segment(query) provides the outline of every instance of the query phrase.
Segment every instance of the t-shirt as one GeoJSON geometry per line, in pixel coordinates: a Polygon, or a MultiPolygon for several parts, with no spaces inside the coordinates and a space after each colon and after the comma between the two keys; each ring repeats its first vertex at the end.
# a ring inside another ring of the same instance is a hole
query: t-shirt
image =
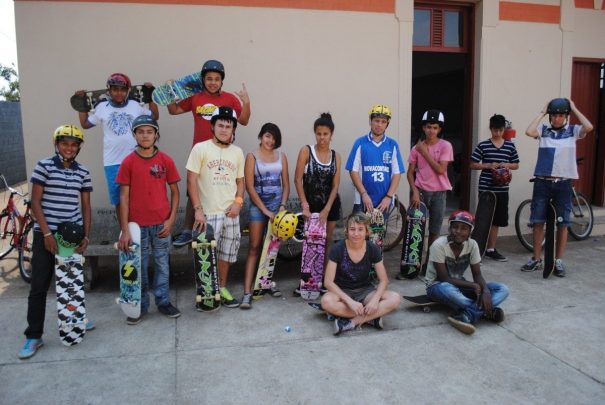
{"type": "Polygon", "coordinates": [[[191,111],[194,118],[194,130],[193,145],[212,138],[211,116],[216,108],[222,106],[228,106],[234,109],[238,118],[241,114],[242,106],[238,98],[234,95],[230,93],[221,91],[218,95],[211,95],[204,91],[192,96],[178,103],[178,106],[185,111],[191,111]]]}
{"type": "MultiPolygon", "coordinates": [[[[415,145],[410,152],[409,162],[416,165],[416,173],[415,185],[420,189],[428,192],[445,191],[452,189],[446,170],[443,174],[437,174],[433,169],[425,158],[416,150],[415,145]]],[[[441,162],[445,161],[449,162],[453,161],[453,149],[451,143],[440,138],[437,143],[428,146],[428,151],[432,158],[437,162],[441,162]]]]}
{"type": "Polygon", "coordinates": [[[345,241],[341,240],[333,245],[329,254],[329,259],[337,264],[335,279],[335,283],[341,288],[352,290],[372,285],[370,274],[371,269],[373,264],[379,263],[382,259],[382,253],[379,247],[371,241],[366,241],[366,251],[363,257],[358,263],[354,263],[349,256],[346,247],[345,241]]]}
{"type": "Polygon", "coordinates": [[[550,125],[542,123],[537,129],[539,134],[539,144],[538,157],[535,168],[534,176],[559,177],[571,179],[579,179],[577,168],[576,157],[576,142],[580,137],[581,125],[568,125],[558,130],[553,129],[550,125]]]}
{"type": "MultiPolygon", "coordinates": [[[[405,165],[396,141],[384,135],[382,140],[378,143],[374,142],[371,132],[360,137],[355,141],[346,163],[346,170],[358,172],[365,189],[372,200],[374,206],[378,205],[387,193],[390,186],[393,175],[405,172],[405,165]]],[[[361,203],[361,197],[357,189],[355,192],[355,204],[361,203]]]]}
{"type": "Polygon", "coordinates": [[[190,171],[198,174],[197,181],[199,195],[204,212],[211,215],[224,214],[225,210],[233,203],[237,190],[236,179],[244,178],[244,155],[242,149],[232,144],[225,148],[220,148],[211,140],[195,144],[189,156],[186,167],[190,171]]]}
{"type": "Polygon", "coordinates": [[[456,279],[463,279],[465,272],[469,269],[471,264],[476,264],[481,262],[481,255],[476,241],[470,238],[464,242],[463,248],[457,259],[452,251],[447,237],[445,234],[434,241],[429,250],[429,261],[426,274],[425,281],[427,287],[438,282],[437,277],[437,273],[433,262],[445,264],[447,271],[450,277],[456,279]]]}
{"type": "MultiPolygon", "coordinates": [[[[31,177],[30,183],[42,185],[44,189],[41,202],[42,210],[50,230],[53,232],[57,230],[58,225],[64,222],[75,222],[83,226],[80,204],[81,192],[92,192],[92,182],[89,169],[73,160],[69,168],[65,168],[60,158],[56,155],[39,161],[36,165],[31,177]]],[[[33,228],[40,229],[37,221],[33,228]]]]}
{"type": "MultiPolygon", "coordinates": [[[[513,142],[505,140],[502,146],[498,148],[493,143],[491,139],[489,139],[479,143],[475,148],[470,159],[474,162],[491,163],[519,163],[519,157],[515,146],[513,142]]],[[[479,192],[487,191],[500,192],[508,192],[509,188],[509,184],[500,186],[494,185],[492,181],[492,169],[482,169],[479,180],[479,192]]]]}
{"type": "Polygon", "coordinates": [[[131,130],[131,125],[134,119],[141,115],[147,115],[151,116],[152,112],[147,108],[142,106],[137,102],[129,99],[126,105],[118,107],[110,101],[103,101],[96,106],[94,113],[90,114],[87,119],[89,123],[95,126],[101,122],[104,136],[103,139],[103,166],[120,165],[122,160],[136,148],[136,142],[131,130]]]}
{"type": "Polygon", "coordinates": [[[154,156],[147,158],[141,156],[134,151],[126,157],[121,165],[116,179],[116,183],[130,186],[129,199],[129,214],[127,219],[131,222],[135,222],[141,226],[161,225],[170,215],[170,204],[167,194],[166,185],[180,182],[180,176],[172,158],[159,150],[154,156]]]}

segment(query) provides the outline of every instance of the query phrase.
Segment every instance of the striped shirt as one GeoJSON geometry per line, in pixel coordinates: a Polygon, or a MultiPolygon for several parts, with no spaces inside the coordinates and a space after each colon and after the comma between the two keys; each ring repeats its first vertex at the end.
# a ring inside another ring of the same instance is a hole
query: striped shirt
{"type": "MultiPolygon", "coordinates": [[[[471,156],[471,161],[478,163],[519,163],[519,157],[515,146],[513,142],[505,140],[503,145],[499,148],[494,145],[490,139],[478,143],[471,156]]],[[[492,183],[492,169],[482,169],[479,179],[479,192],[487,191],[500,192],[508,192],[509,188],[509,185],[497,186],[492,183]]]]}
{"type": "MultiPolygon", "coordinates": [[[[51,231],[56,231],[59,224],[65,222],[76,222],[82,226],[83,222],[80,207],[80,197],[82,192],[92,192],[92,181],[88,169],[82,165],[74,161],[69,168],[64,168],[62,161],[57,155],[39,161],[35,167],[30,180],[33,184],[38,184],[44,187],[41,204],[45,218],[51,231]]],[[[34,228],[39,230],[39,226],[36,222],[34,228]]]]}

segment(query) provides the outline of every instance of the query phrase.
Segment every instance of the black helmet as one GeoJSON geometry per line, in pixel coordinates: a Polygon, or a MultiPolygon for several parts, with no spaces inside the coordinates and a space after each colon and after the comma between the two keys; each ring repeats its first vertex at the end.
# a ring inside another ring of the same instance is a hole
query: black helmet
{"type": "Polygon", "coordinates": [[[235,129],[237,126],[237,115],[235,111],[231,107],[227,106],[220,106],[214,110],[211,117],[211,122],[213,126],[218,119],[229,120],[233,122],[233,128],[235,129]]]}
{"type": "Polygon", "coordinates": [[[84,233],[83,226],[75,222],[66,222],[59,224],[57,229],[57,233],[58,239],[60,244],[66,247],[74,247],[79,245],[84,238],[84,233]]]}
{"type": "Polygon", "coordinates": [[[444,116],[442,112],[438,110],[432,109],[427,111],[423,114],[422,121],[422,125],[424,125],[428,123],[433,124],[439,124],[442,128],[444,124],[444,116]]]}
{"type": "Polygon", "coordinates": [[[571,110],[571,106],[569,100],[565,98],[555,98],[548,103],[547,110],[547,114],[569,114],[571,110]]]}
{"type": "Polygon", "coordinates": [[[131,129],[133,134],[135,133],[136,128],[140,127],[141,126],[150,126],[156,129],[156,133],[159,132],[159,126],[156,120],[152,117],[148,115],[141,115],[136,118],[133,121],[131,125],[131,129]]]}
{"type": "Polygon", "coordinates": [[[220,61],[216,60],[209,60],[204,63],[204,64],[201,71],[201,76],[202,80],[203,80],[206,73],[212,71],[217,72],[221,75],[221,79],[224,80],[225,74],[225,70],[223,65],[220,61]]]}

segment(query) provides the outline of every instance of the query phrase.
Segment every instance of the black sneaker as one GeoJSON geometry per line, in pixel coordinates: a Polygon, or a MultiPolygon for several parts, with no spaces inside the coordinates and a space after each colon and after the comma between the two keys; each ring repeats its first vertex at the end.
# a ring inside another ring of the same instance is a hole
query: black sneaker
{"type": "Polygon", "coordinates": [[[536,259],[532,257],[526,264],[521,267],[521,271],[528,272],[532,272],[538,270],[542,268],[542,260],[540,259],[536,260],[536,259]]]}
{"type": "Polygon", "coordinates": [[[142,321],[143,315],[142,313],[138,318],[127,317],[126,322],[129,325],[134,325],[138,324],[142,321]]]}
{"type": "Polygon", "coordinates": [[[227,288],[223,287],[224,288],[220,288],[221,301],[222,305],[223,305],[229,308],[236,308],[240,306],[240,304],[230,293],[227,288]]]}
{"type": "Polygon", "coordinates": [[[207,305],[202,302],[198,303],[197,302],[195,307],[197,311],[202,312],[212,312],[218,310],[220,307],[220,303],[213,301],[212,300],[213,304],[211,305],[207,305]]]}
{"type": "Polygon", "coordinates": [[[158,311],[163,314],[171,318],[178,318],[181,314],[181,312],[175,307],[170,303],[167,304],[162,306],[158,306],[158,311]]]}
{"type": "Polygon", "coordinates": [[[384,328],[383,323],[382,317],[379,317],[365,323],[369,325],[370,325],[379,330],[381,330],[384,328]]]}
{"type": "Polygon", "coordinates": [[[466,315],[462,313],[454,316],[450,316],[447,318],[449,323],[454,327],[463,333],[470,335],[474,333],[476,329],[474,325],[470,321],[466,315]]]}
{"type": "Polygon", "coordinates": [[[351,330],[355,328],[355,326],[353,322],[349,319],[337,317],[335,320],[334,329],[334,335],[337,336],[341,334],[342,332],[351,330]]]}
{"type": "Polygon", "coordinates": [[[507,258],[502,255],[495,249],[493,250],[489,250],[485,252],[485,256],[489,257],[494,260],[501,262],[507,262],[508,260],[507,258]]]}
{"type": "Polygon", "coordinates": [[[504,312],[500,307],[496,307],[492,309],[491,313],[485,312],[482,317],[483,319],[491,321],[496,323],[500,323],[505,320],[505,316],[504,312]]]}
{"type": "Polygon", "coordinates": [[[300,297],[300,287],[296,287],[294,291],[293,289],[293,296],[298,297],[300,297]]]}

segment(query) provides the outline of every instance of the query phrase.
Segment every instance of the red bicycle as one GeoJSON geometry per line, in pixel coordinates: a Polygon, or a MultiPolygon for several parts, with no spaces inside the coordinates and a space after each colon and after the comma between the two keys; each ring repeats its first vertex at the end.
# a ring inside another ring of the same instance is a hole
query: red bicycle
{"type": "Polygon", "coordinates": [[[28,193],[21,192],[9,186],[4,175],[0,173],[0,178],[4,184],[4,186],[10,193],[6,207],[0,213],[0,259],[6,257],[13,249],[17,249],[18,253],[18,263],[21,277],[28,283],[31,281],[31,261],[33,237],[33,230],[34,220],[30,212],[31,206],[31,202],[27,197],[28,193]],[[17,205],[17,198],[21,198],[25,209],[24,214],[21,214],[17,205]]]}

